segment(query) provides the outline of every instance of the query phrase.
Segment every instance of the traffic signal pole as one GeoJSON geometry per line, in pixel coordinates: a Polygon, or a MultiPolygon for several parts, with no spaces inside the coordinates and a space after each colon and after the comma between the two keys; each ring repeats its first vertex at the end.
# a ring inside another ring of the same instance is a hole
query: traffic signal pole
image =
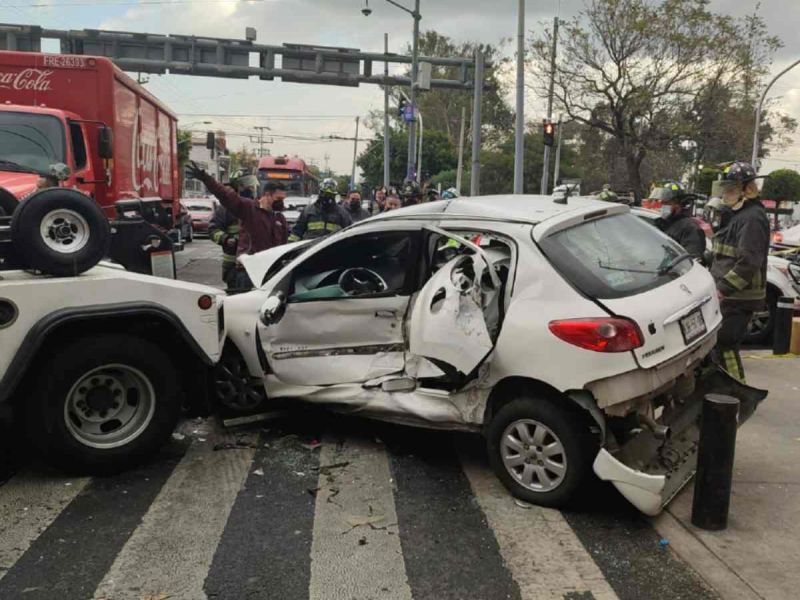
{"type": "MultiPolygon", "coordinates": [[[[554,84],[557,46],[558,32],[558,17],[554,17],[553,42],[551,54],[551,68],[547,110],[546,123],[552,122],[552,111],[554,91],[554,84]]],[[[544,196],[547,192],[549,180],[550,145],[544,145],[543,168],[540,192],[544,196]]]]}
{"type": "Polygon", "coordinates": [[[517,52],[516,91],[515,149],[514,172],[514,181],[513,188],[514,194],[523,194],[524,164],[524,54],[525,0],[519,0],[518,5],[517,52]]]}

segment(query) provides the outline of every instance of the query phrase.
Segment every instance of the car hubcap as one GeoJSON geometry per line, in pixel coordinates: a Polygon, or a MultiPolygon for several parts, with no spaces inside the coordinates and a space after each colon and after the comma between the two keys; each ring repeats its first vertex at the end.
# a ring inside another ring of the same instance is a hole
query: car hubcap
{"type": "Polygon", "coordinates": [[[264,395],[257,385],[254,385],[242,361],[235,359],[227,359],[219,363],[216,370],[216,386],[218,398],[223,405],[231,409],[238,411],[252,410],[260,405],[264,399],[264,395]]]}
{"type": "Polygon", "coordinates": [[[112,364],[96,368],[82,376],[69,392],[65,405],[64,416],[67,428],[75,439],[86,446],[105,449],[123,446],[138,437],[150,425],[155,409],[155,392],[149,379],[140,371],[127,365],[112,364]]]}
{"type": "Polygon", "coordinates": [[[60,253],[74,253],[85,247],[89,239],[89,233],[90,229],[87,220],[75,211],[64,209],[58,209],[48,213],[43,219],[40,226],[41,236],[48,248],[60,253]]]}
{"type": "Polygon", "coordinates": [[[567,457],[562,443],[552,430],[543,424],[532,419],[522,419],[513,422],[507,426],[502,435],[500,450],[503,463],[511,476],[526,489],[537,492],[546,492],[554,490],[561,484],[567,471],[567,457]]]}

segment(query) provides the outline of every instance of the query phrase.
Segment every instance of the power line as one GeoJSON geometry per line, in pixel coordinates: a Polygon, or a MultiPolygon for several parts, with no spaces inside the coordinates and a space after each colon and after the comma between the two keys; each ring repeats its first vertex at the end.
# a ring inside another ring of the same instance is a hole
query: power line
{"type": "Polygon", "coordinates": [[[243,114],[221,113],[176,113],[180,116],[185,117],[207,117],[230,118],[267,118],[279,120],[314,120],[337,119],[353,119],[357,115],[281,115],[259,114],[243,114]]]}

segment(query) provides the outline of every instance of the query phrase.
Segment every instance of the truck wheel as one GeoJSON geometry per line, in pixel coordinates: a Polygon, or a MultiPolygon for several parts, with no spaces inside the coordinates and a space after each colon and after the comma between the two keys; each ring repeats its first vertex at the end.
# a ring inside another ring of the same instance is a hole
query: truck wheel
{"type": "Polygon", "coordinates": [[[554,507],[561,506],[568,502],[587,476],[591,462],[591,440],[588,428],[580,416],[559,408],[549,402],[527,397],[521,397],[508,402],[494,415],[487,429],[487,448],[490,463],[496,475],[513,495],[525,501],[539,505],[554,507]]]}
{"type": "Polygon", "coordinates": [[[14,195],[2,188],[0,188],[0,216],[11,216],[19,203],[14,195]]]}
{"type": "Polygon", "coordinates": [[[39,270],[55,276],[72,276],[77,275],[93,267],[106,256],[110,248],[111,234],[109,223],[101,208],[90,198],[75,190],[52,188],[38,192],[19,204],[12,217],[11,234],[14,251],[25,268],[39,270]]]}
{"type": "Polygon", "coordinates": [[[176,425],[181,406],[175,368],[169,356],[156,345],[137,336],[118,334],[100,334],[81,338],[64,346],[40,367],[43,376],[38,377],[26,408],[26,420],[30,439],[48,462],[69,471],[102,474],[124,470],[145,461],[166,441],[176,425]]]}

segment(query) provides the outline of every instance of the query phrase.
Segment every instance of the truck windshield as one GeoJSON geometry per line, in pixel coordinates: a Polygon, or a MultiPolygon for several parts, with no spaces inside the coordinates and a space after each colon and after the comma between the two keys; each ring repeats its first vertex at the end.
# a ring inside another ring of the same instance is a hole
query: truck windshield
{"type": "Polygon", "coordinates": [[[53,116],[14,112],[0,112],[0,161],[8,161],[0,169],[5,170],[12,170],[7,164],[15,164],[24,169],[34,170],[43,174],[49,174],[51,165],[65,162],[64,131],[62,123],[53,116]]]}

